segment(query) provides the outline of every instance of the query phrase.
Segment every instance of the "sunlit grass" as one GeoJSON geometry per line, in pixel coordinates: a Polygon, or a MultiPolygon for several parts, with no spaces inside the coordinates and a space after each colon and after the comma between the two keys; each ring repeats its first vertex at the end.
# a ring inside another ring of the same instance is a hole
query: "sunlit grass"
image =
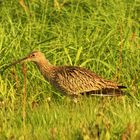
{"type": "Polygon", "coordinates": [[[139,93],[140,89],[139,70],[140,58],[139,39],[139,5],[138,1],[114,1],[110,0],[105,2],[96,0],[96,1],[89,0],[79,1],[81,0],[52,1],[45,0],[39,1],[35,0],[24,2],[28,8],[27,12],[17,1],[4,1],[0,2],[1,13],[0,18],[0,71],[6,65],[16,60],[25,56],[33,50],[39,50],[43,52],[53,65],[76,65],[88,68],[104,78],[114,80],[123,85],[127,86],[126,96],[117,98],[83,97],[79,98],[77,104],[70,97],[62,97],[41,75],[34,64],[30,63],[27,64],[27,77],[23,76],[23,69],[20,64],[7,70],[0,74],[0,139],[4,140],[9,139],[29,139],[33,140],[56,139],[68,139],[72,140],[75,139],[82,140],[95,139],[116,140],[120,139],[124,140],[128,139],[133,140],[140,140],[140,129],[139,125],[140,121],[140,97],[139,93]],[[25,87],[24,81],[26,78],[27,86],[26,92],[27,96],[26,101],[26,106],[25,127],[23,131],[23,94],[25,87]]]}

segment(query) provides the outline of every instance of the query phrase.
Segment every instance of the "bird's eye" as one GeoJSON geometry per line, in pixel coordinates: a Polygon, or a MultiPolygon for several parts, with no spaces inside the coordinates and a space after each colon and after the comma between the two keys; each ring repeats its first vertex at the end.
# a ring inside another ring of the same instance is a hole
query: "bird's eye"
{"type": "Polygon", "coordinates": [[[35,54],[32,54],[32,57],[35,57],[35,54]]]}

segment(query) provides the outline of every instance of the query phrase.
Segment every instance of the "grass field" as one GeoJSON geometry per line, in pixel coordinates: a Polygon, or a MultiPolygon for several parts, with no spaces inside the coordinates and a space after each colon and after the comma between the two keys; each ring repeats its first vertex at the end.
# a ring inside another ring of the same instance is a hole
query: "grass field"
{"type": "Polygon", "coordinates": [[[39,72],[34,64],[30,63],[26,64],[27,70],[27,74],[22,65],[19,64],[6,70],[0,74],[0,140],[49,140],[136,140],[140,140],[140,79],[139,81],[140,73],[140,2],[137,0],[63,0],[26,0],[25,3],[12,0],[0,1],[0,7],[1,11],[0,16],[0,69],[2,70],[4,66],[12,62],[25,56],[33,50],[39,50],[43,52],[53,65],[76,65],[88,68],[106,79],[110,79],[128,87],[125,91],[126,95],[122,97],[81,97],[78,103],[73,102],[69,97],[62,97],[43,77],[39,72]]]}

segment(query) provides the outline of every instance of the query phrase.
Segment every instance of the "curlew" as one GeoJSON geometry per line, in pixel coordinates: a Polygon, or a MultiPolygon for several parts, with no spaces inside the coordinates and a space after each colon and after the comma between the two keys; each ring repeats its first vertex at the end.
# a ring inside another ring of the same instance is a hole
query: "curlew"
{"type": "Polygon", "coordinates": [[[55,66],[53,65],[48,61],[43,53],[39,51],[35,51],[31,53],[26,57],[21,59],[6,67],[7,68],[12,65],[14,65],[22,61],[30,61],[34,62],[37,66],[39,70],[46,80],[52,84],[56,89],[65,94],[75,96],[83,95],[88,95],[107,96],[115,96],[124,95],[122,89],[123,88],[125,88],[125,86],[122,86],[116,83],[109,80],[107,80],[97,75],[93,72],[89,70],[82,67],[74,66],[55,66]]]}

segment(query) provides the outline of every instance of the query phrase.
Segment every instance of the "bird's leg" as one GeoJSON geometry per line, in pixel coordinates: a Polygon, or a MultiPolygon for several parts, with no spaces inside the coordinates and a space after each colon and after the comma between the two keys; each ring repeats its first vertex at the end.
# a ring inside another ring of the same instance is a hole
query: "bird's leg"
{"type": "Polygon", "coordinates": [[[69,96],[74,103],[78,103],[79,101],[79,96],[76,94],[73,94],[69,95],[69,96]]]}

